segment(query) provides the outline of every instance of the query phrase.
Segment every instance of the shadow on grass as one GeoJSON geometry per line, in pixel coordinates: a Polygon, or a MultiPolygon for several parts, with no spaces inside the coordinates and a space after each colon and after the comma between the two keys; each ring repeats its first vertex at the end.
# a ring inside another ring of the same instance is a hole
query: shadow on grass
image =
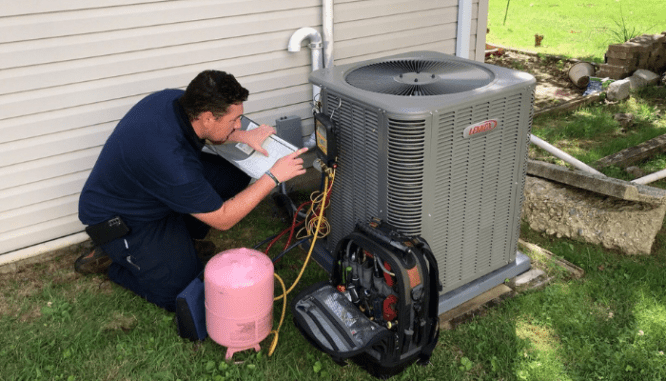
{"type": "Polygon", "coordinates": [[[666,360],[664,356],[666,332],[666,280],[663,275],[666,256],[663,243],[666,232],[662,227],[651,256],[632,257],[602,249],[595,245],[566,240],[555,240],[535,232],[523,230],[528,240],[550,250],[584,269],[586,273],[585,277],[579,280],[555,284],[541,291],[516,299],[514,307],[523,315],[531,310],[531,323],[551,330],[559,343],[558,356],[567,377],[571,379],[630,379],[653,380],[666,378],[666,360]]]}

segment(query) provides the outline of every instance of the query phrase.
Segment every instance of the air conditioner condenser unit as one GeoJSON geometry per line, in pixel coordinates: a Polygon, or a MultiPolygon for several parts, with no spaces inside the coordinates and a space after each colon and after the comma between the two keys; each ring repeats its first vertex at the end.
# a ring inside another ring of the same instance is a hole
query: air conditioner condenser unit
{"type": "Polygon", "coordinates": [[[527,154],[533,111],[535,79],[528,74],[435,52],[422,51],[402,54],[319,70],[310,74],[310,81],[321,88],[323,112],[335,122],[337,139],[338,164],[329,213],[331,231],[325,246],[331,253],[339,241],[353,230],[357,222],[366,222],[377,216],[405,233],[423,236],[430,245],[437,259],[444,294],[505,266],[516,259],[527,154]]]}

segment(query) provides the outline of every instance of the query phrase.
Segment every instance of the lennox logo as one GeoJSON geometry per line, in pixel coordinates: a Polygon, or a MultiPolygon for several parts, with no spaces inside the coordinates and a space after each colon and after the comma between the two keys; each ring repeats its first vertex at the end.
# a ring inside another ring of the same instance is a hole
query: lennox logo
{"type": "Polygon", "coordinates": [[[496,128],[498,124],[497,120],[488,120],[466,127],[463,133],[463,137],[468,138],[478,134],[491,131],[496,128]]]}

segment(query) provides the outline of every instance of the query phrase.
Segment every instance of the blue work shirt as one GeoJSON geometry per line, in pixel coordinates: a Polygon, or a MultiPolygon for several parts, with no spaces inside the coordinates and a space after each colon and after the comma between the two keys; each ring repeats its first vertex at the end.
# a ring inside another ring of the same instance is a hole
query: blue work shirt
{"type": "Polygon", "coordinates": [[[106,142],[82,191],[79,201],[79,218],[84,225],[93,225],[117,216],[123,218],[130,226],[161,219],[174,212],[186,214],[211,212],[220,208],[223,200],[204,177],[200,156],[204,143],[196,134],[178,100],[183,94],[183,90],[167,89],[147,96],[135,105],[121,120],[106,142]]]}

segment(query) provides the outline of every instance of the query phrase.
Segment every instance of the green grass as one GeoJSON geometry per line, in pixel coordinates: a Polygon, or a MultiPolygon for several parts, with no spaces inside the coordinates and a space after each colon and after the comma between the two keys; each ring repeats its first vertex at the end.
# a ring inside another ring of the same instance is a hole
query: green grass
{"type": "MultiPolygon", "coordinates": [[[[666,379],[666,293],[666,242],[663,231],[655,244],[655,254],[644,257],[628,257],[593,245],[548,237],[523,226],[522,238],[547,249],[583,268],[586,273],[582,279],[572,280],[556,269],[547,269],[556,279],[543,290],[529,291],[511,299],[451,331],[443,331],[429,367],[412,366],[394,379],[401,380],[653,380],[666,379]]],[[[82,277],[73,273],[71,264],[77,253],[70,253],[50,262],[30,266],[18,273],[0,276],[3,297],[0,307],[0,380],[372,380],[370,376],[355,365],[340,367],[308,344],[294,326],[288,313],[281,331],[277,350],[271,358],[265,353],[273,335],[262,342],[262,350],[258,355],[251,351],[239,352],[234,358],[238,363],[224,361],[225,349],[209,339],[199,344],[177,337],[172,314],[150,304],[99,276],[82,277]]],[[[282,229],[284,223],[272,214],[271,202],[265,202],[252,215],[231,231],[214,233],[218,239],[246,246],[282,229]]],[[[294,252],[278,263],[275,268],[289,286],[294,279],[304,258],[303,252],[294,252]]],[[[294,294],[304,286],[327,277],[324,271],[312,263],[294,294]]],[[[281,311],[281,303],[275,303],[274,327],[281,311]]]]}
{"type": "MultiPolygon", "coordinates": [[[[532,133],[590,165],[598,160],[626,148],[632,147],[653,138],[666,133],[666,102],[666,87],[648,87],[632,94],[631,98],[625,101],[610,105],[599,103],[588,106],[569,113],[554,116],[546,115],[535,118],[532,133]],[[626,127],[612,117],[619,113],[629,113],[634,115],[633,122],[626,127]]],[[[666,167],[666,157],[659,155],[647,161],[636,165],[647,173],[655,172],[666,167]]],[[[602,171],[610,176],[627,180],[632,179],[624,171],[611,167],[602,171]]],[[[533,146],[529,149],[536,151],[542,160],[550,160],[564,166],[565,164],[533,146]]]]}
{"type": "Polygon", "coordinates": [[[586,1],[570,0],[490,0],[489,7],[488,27],[491,31],[487,36],[487,42],[526,50],[603,62],[603,58],[609,44],[625,42],[624,34],[637,35],[652,33],[660,33],[666,30],[666,1],[651,1],[647,7],[645,0],[590,0],[586,1]],[[544,36],[541,47],[535,47],[535,33],[544,36]],[[507,14],[507,1],[510,1],[507,14]]]}

